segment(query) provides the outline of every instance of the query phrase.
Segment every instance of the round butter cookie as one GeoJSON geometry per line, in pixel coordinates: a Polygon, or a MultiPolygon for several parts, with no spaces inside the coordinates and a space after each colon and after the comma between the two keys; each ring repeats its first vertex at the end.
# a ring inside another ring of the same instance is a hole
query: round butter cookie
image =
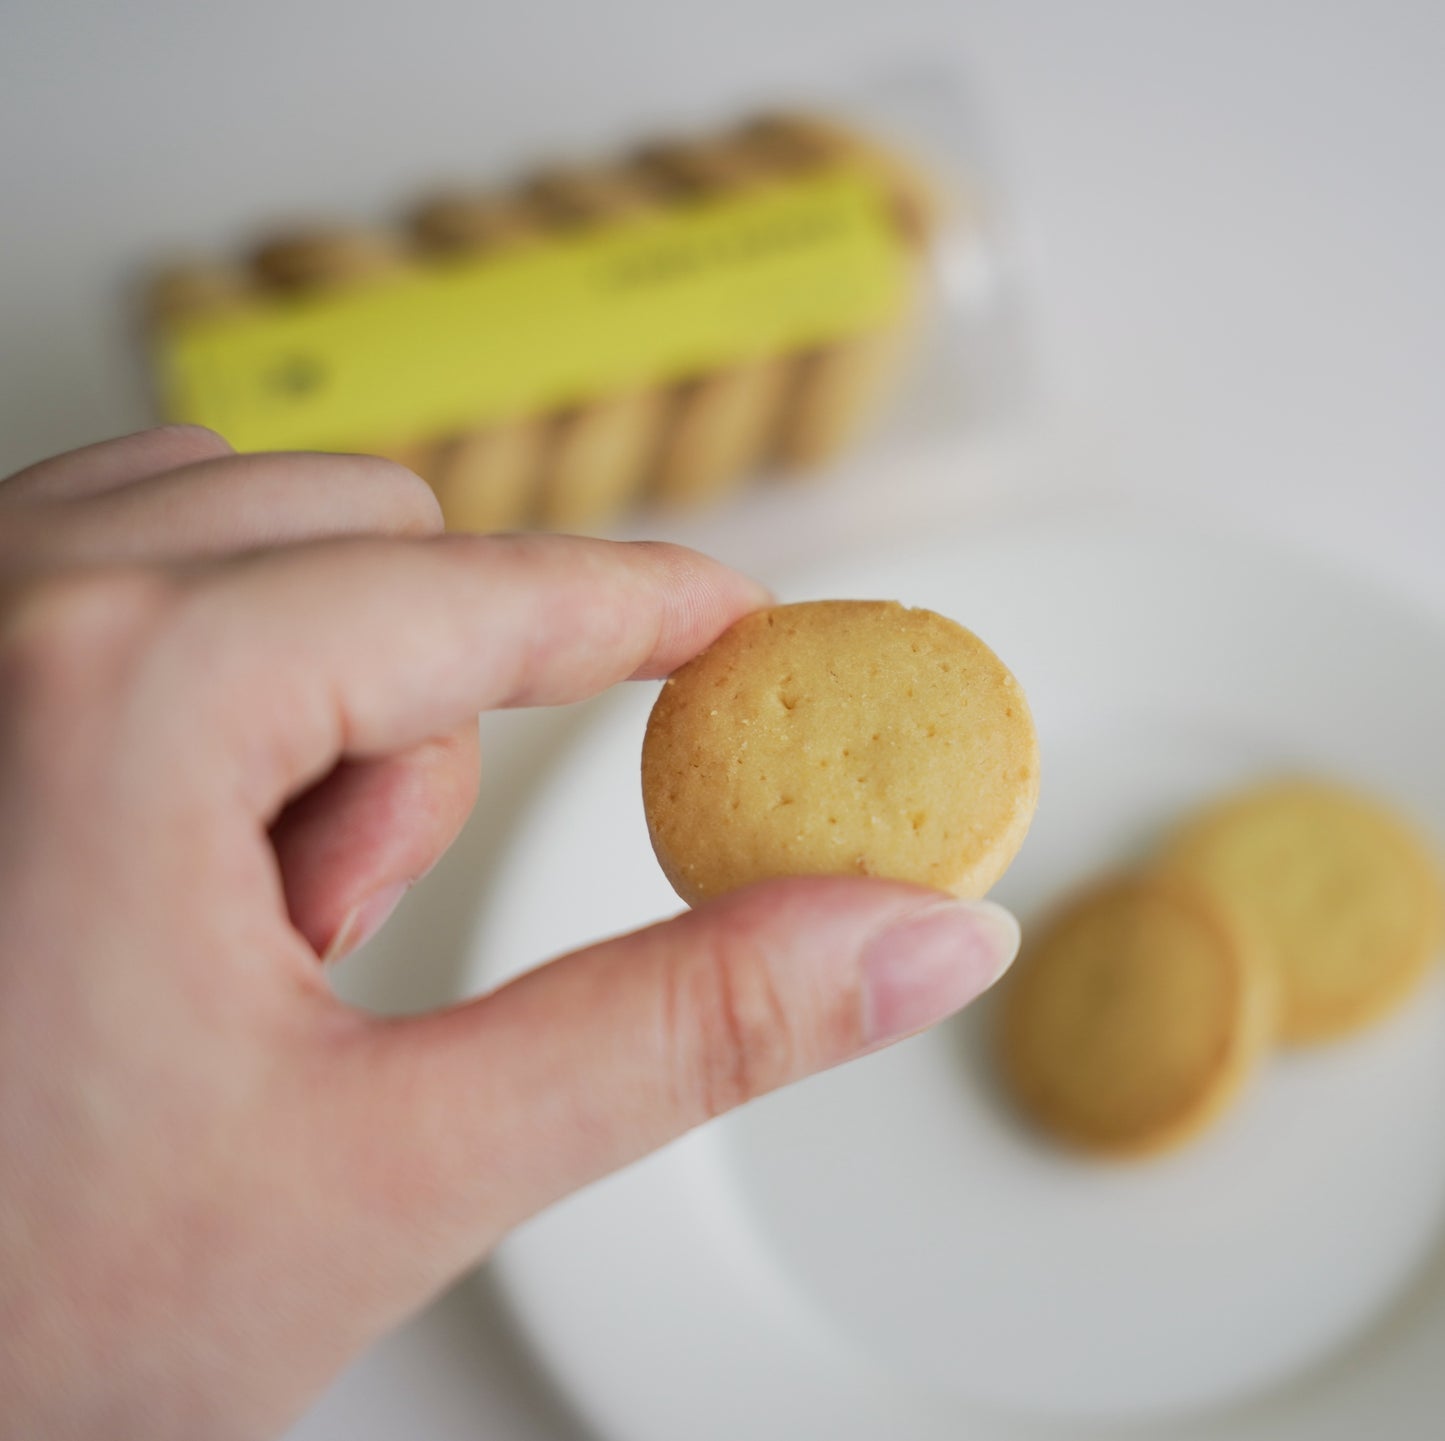
{"type": "Polygon", "coordinates": [[[666,682],[650,717],[642,757],[643,795],[651,838],[662,870],[689,905],[766,878],[805,874],[871,875],[907,881],[969,897],[982,896],[1002,874],[1022,844],[1036,804],[1039,769],[1036,733],[1022,688],[996,655],[971,632],[935,613],[880,601],[826,601],[773,607],[745,617],[666,682]]]}
{"type": "Polygon", "coordinates": [[[1439,871],[1426,845],[1400,818],[1372,799],[1337,785],[1308,780],[1285,780],[1251,788],[1206,810],[1182,828],[1165,847],[1165,865],[1207,889],[1255,936],[1279,971],[1279,1039],[1295,1044],[1321,1040],[1354,1031],[1390,1011],[1412,992],[1441,947],[1443,912],[1439,871]]]}
{"type": "Polygon", "coordinates": [[[1127,1156],[1160,1150],[1185,1140],[1219,1114],[1239,1090],[1272,1037],[1273,983],[1271,968],[1207,894],[1172,877],[1141,875],[1110,880],[1069,901],[1027,944],[1001,994],[1000,1060],[1005,1079],[1021,1106],[1041,1128],[1069,1144],[1101,1154],[1127,1156]]]}

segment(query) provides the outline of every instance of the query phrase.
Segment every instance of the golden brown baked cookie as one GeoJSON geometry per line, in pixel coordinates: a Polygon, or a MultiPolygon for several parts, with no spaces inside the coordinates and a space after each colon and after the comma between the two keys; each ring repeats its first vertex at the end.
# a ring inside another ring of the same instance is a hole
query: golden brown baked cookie
{"type": "Polygon", "coordinates": [[[452,192],[436,195],[413,211],[410,220],[411,229],[419,244],[427,253],[450,256],[497,252],[535,238],[540,228],[538,219],[518,196],[486,192],[452,192]]]}
{"type": "MultiPolygon", "coordinates": [[[[425,473],[438,498],[449,530],[483,533],[521,528],[532,520],[537,507],[542,466],[548,431],[544,417],[508,417],[440,440],[434,447],[425,473]]],[[[528,246],[546,233],[546,222],[521,197],[480,192],[456,192],[435,196],[412,213],[411,230],[426,255],[451,259],[492,257],[528,246]]]]}
{"type": "MultiPolygon", "coordinates": [[[[547,529],[589,531],[604,527],[639,498],[657,448],[665,408],[664,397],[655,387],[588,399],[552,419],[543,449],[540,478],[540,521],[547,529]]],[[[554,169],[536,176],[524,194],[537,219],[559,231],[597,227],[647,213],[658,205],[657,197],[638,176],[622,168],[554,169]]]]}
{"type": "MultiPolygon", "coordinates": [[[[765,459],[778,429],[781,403],[791,384],[792,357],[771,354],[688,379],[671,388],[649,486],[651,498],[665,505],[683,507],[706,505],[730,492],[765,459]]],[[[770,172],[737,143],[700,141],[654,145],[636,155],[633,165],[665,201],[676,206],[749,191],[770,180],[770,172]]]]}
{"type": "Polygon", "coordinates": [[[217,262],[196,261],[172,264],[153,277],[146,298],[146,312],[151,324],[165,325],[226,314],[242,313],[256,303],[256,288],[244,267],[217,262]]]}
{"type": "Polygon", "coordinates": [[[252,263],[256,275],[266,284],[282,292],[313,292],[368,282],[404,271],[407,264],[405,237],[386,231],[339,227],[332,229],[319,228],[274,238],[254,251],[252,263]]]}
{"type": "Polygon", "coordinates": [[[916,339],[911,325],[903,321],[889,328],[840,340],[797,356],[788,388],[781,400],[781,420],[775,436],[773,456],[784,468],[817,469],[836,459],[889,403],[902,379],[916,339]]]}
{"type": "Polygon", "coordinates": [[[1280,974],[1279,1039],[1294,1043],[1319,1040],[1353,1031],[1394,1008],[1414,989],[1441,947],[1443,912],[1439,872],[1427,846],[1399,817],[1371,799],[1340,786],[1311,780],[1288,780],[1258,786],[1223,801],[1184,826],[1166,846],[1165,865],[1211,891],[1241,924],[1255,933],[1280,974]]]}
{"type": "Polygon", "coordinates": [[[883,183],[900,230],[916,249],[923,250],[941,226],[943,203],[936,180],[899,151],[835,120],[816,115],[779,113],[757,117],[742,128],[735,139],[774,167],[798,172],[847,158],[875,173],[883,183]]]}
{"type": "Polygon", "coordinates": [[[739,486],[766,454],[778,427],[781,405],[789,389],[794,363],[790,355],[736,365],[672,387],[651,477],[651,499],[669,507],[685,508],[712,504],[739,486]]]}
{"type": "Polygon", "coordinates": [[[1000,1056],[1003,1073],[1020,1105],[1041,1127],[1070,1144],[1102,1154],[1127,1155],[1155,1151],[1182,1141],[1220,1113],[1240,1088],[1271,1038],[1273,981],[1272,969],[1207,894],[1176,878],[1142,875],[1108,881],[1071,901],[1028,942],[1003,990],[1000,1056]]]}
{"type": "MultiPolygon", "coordinates": [[[[897,318],[878,330],[837,340],[797,357],[781,407],[779,424],[774,435],[773,457],[786,468],[812,469],[829,463],[857,439],[897,391],[917,345],[922,296],[921,273],[910,274],[897,318]]],[[[900,156],[838,123],[814,116],[795,114],[758,117],[735,137],[735,147],[774,174],[803,174],[845,159],[871,173],[881,184],[895,223],[911,249],[921,257],[940,224],[940,199],[931,180],[900,156]]]]}
{"type": "Polygon", "coordinates": [[[545,421],[521,419],[499,423],[491,427],[462,435],[439,447],[430,478],[449,530],[483,533],[518,529],[531,519],[546,436],[545,421]]]}
{"type": "Polygon", "coordinates": [[[662,868],[681,897],[691,904],[764,878],[802,874],[864,874],[915,882],[969,897],[981,896],[1003,873],[1024,839],[1036,804],[1039,769],[1037,739],[1026,699],[1013,675],[977,636],[942,616],[884,601],[826,601],[774,607],[747,616],[666,682],[651,715],[643,748],[643,795],[652,842],[662,868]]]}

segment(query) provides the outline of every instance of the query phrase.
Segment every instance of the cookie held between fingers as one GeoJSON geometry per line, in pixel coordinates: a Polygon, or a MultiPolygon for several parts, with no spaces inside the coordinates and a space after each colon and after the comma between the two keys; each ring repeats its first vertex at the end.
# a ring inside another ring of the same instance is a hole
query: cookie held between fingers
{"type": "Polygon", "coordinates": [[[1031,938],[1004,989],[1000,1043],[1002,1071],[1018,1102],[1039,1126],[1072,1145],[1101,1154],[1128,1155],[1157,1151],[1183,1141],[1217,1116],[1240,1089],[1272,1038],[1274,987],[1271,966],[1206,893],[1176,879],[1148,875],[1113,880],[1078,897],[1031,938]]]}
{"type": "Polygon", "coordinates": [[[801,874],[871,875],[921,884],[963,897],[981,897],[1002,874],[1022,844],[1036,805],[1039,771],[1037,740],[1026,698],[1012,674],[977,636],[940,615],[883,601],[826,601],[774,607],[747,616],[666,682],[650,717],[643,749],[642,784],[649,829],[659,863],[679,895],[691,905],[758,880],[801,874]]]}
{"type": "Polygon", "coordinates": [[[1384,1015],[1410,995],[1441,948],[1444,909],[1438,868],[1425,843],[1388,809],[1346,788],[1305,779],[1265,784],[1225,800],[1182,828],[1166,848],[1165,865],[1210,891],[1241,925],[1254,933],[1278,970],[1280,993],[1279,1038],[1294,1043],[1317,1041],[1353,1031],[1384,1015]]]}

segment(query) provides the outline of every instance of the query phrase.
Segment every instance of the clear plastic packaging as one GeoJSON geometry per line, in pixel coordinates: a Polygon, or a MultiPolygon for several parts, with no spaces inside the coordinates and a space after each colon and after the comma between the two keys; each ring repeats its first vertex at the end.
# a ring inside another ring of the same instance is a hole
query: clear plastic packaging
{"type": "Polygon", "coordinates": [[[243,448],[356,449],[391,455],[428,479],[454,529],[602,529],[638,506],[705,507],[760,477],[827,468],[887,409],[907,418],[931,389],[933,419],[975,425],[1007,389],[1012,368],[1001,210],[961,88],[946,76],[899,75],[835,98],[824,93],[655,136],[590,161],[425,197],[390,226],[328,226],[273,238],[244,257],[168,267],[158,273],[147,300],[148,338],[166,418],[210,423],[243,448]]]}

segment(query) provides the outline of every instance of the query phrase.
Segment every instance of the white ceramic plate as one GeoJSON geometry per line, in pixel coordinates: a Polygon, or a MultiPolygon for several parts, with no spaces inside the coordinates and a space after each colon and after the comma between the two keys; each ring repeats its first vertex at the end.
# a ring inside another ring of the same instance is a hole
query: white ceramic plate
{"type": "MultiPolygon", "coordinates": [[[[988,1003],[922,1038],[755,1104],[557,1207],[511,1238],[494,1272],[560,1387],[600,1434],[616,1441],[959,1441],[1099,1435],[1316,1441],[1435,1435],[1445,1398],[1445,980],[1437,974],[1408,1010],[1349,1043],[1274,1058],[1259,1084],[1216,1131],[1170,1158],[1119,1166],[1072,1160],[1021,1131],[994,1090],[987,1058],[988,1003]]],[[[1029,843],[996,894],[1027,918],[1067,886],[1134,853],[1182,806],[1252,775],[1306,767],[1354,779],[1398,800],[1439,836],[1445,827],[1445,633],[1391,601],[1332,574],[1247,544],[1116,520],[931,540],[908,553],[835,566],[784,589],[785,596],[884,596],[937,609],[976,629],[1017,672],[1035,707],[1044,762],[1043,798],[1029,843]]],[[[496,884],[470,978],[478,990],[553,953],[678,909],[650,854],[638,792],[638,760],[651,687],[621,691],[548,778],[496,884]]]]}

